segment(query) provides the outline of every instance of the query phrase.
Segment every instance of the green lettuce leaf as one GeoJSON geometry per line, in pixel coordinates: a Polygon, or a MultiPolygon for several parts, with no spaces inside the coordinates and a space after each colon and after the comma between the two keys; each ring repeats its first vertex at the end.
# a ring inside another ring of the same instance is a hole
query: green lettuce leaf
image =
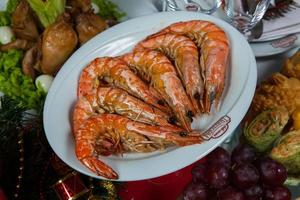
{"type": "Polygon", "coordinates": [[[45,92],[41,90],[36,88],[34,83],[31,77],[27,76],[22,73],[21,66],[21,62],[23,55],[22,51],[16,50],[11,50],[7,52],[0,52],[0,91],[6,95],[19,102],[23,106],[29,109],[34,109],[38,110],[42,109],[43,104],[45,96],[46,96],[45,92]]]}
{"type": "Polygon", "coordinates": [[[55,22],[57,18],[60,14],[64,12],[65,8],[66,0],[45,0],[47,1],[39,0],[28,0],[28,2],[31,8],[32,8],[39,18],[43,26],[46,27],[55,22]]]}
{"type": "Polygon", "coordinates": [[[9,26],[11,23],[11,17],[9,13],[5,11],[0,11],[0,26],[9,26]]]}
{"type": "Polygon", "coordinates": [[[21,0],[10,0],[7,2],[6,11],[7,13],[12,14],[16,8],[20,1],[21,0]]]}
{"type": "Polygon", "coordinates": [[[105,19],[114,19],[118,21],[123,17],[125,16],[125,13],[121,12],[115,4],[108,0],[92,0],[92,2],[96,4],[99,8],[99,12],[98,15],[105,19]]]}
{"type": "Polygon", "coordinates": [[[11,16],[18,4],[20,0],[9,0],[7,3],[6,10],[4,11],[0,11],[0,26],[10,26],[11,24],[11,17],[13,16],[11,16]]]}

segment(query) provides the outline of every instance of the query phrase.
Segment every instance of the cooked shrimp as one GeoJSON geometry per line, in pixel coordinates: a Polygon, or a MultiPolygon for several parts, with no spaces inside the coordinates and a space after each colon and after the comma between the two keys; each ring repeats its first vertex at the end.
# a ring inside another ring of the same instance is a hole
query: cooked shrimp
{"type": "Polygon", "coordinates": [[[95,97],[93,100],[90,98],[88,99],[84,96],[80,96],[82,97],[79,97],[74,107],[72,119],[73,131],[74,135],[76,132],[81,126],[84,122],[85,120],[94,115],[96,115],[100,113],[104,113],[106,111],[97,106],[97,109],[94,108],[97,103],[95,97]],[[96,109],[97,111],[97,112],[95,111],[96,109]]]}
{"type": "Polygon", "coordinates": [[[226,71],[229,53],[229,41],[224,31],[219,27],[212,22],[197,20],[193,20],[191,21],[181,22],[175,23],[169,26],[158,33],[154,34],[149,38],[156,37],[159,35],[169,33],[179,34],[187,36],[194,40],[198,47],[201,55],[200,59],[201,71],[205,84],[204,107],[204,112],[210,112],[211,106],[214,100],[215,102],[215,106],[218,107],[220,99],[222,95],[225,83],[225,73],[226,71]]]}
{"type": "Polygon", "coordinates": [[[175,114],[178,120],[185,129],[191,131],[191,126],[190,126],[192,119],[193,107],[184,89],[180,80],[177,76],[176,71],[171,62],[161,52],[149,50],[141,51],[125,54],[122,58],[128,65],[137,70],[139,74],[153,86],[166,101],[171,108],[175,114]]]}
{"type": "Polygon", "coordinates": [[[197,112],[193,114],[199,114],[202,96],[203,96],[204,88],[203,80],[200,74],[199,57],[197,48],[193,41],[189,38],[184,36],[173,34],[166,33],[149,38],[147,38],[143,41],[142,41],[135,47],[135,51],[139,51],[142,49],[148,49],[159,50],[165,53],[175,61],[175,65],[178,73],[182,81],[188,95],[196,111],[197,112]]]}
{"type": "MultiPolygon", "coordinates": [[[[176,145],[183,146],[187,145],[198,144],[202,142],[202,139],[199,133],[189,133],[178,127],[172,126],[153,126],[131,120],[125,117],[113,114],[102,114],[88,118],[75,134],[76,154],[77,157],[85,166],[98,175],[102,176],[109,179],[117,179],[118,175],[112,168],[98,159],[98,156],[102,154],[113,153],[121,153],[124,149],[122,146],[122,138],[126,138],[128,134],[132,134],[136,133],[141,135],[163,139],[176,145]]],[[[133,137],[131,144],[137,145],[133,137]]]]}
{"type": "MultiPolygon", "coordinates": [[[[97,105],[104,109],[110,113],[116,113],[129,118],[133,120],[154,125],[170,125],[168,122],[169,115],[156,108],[151,106],[137,98],[132,96],[122,89],[110,87],[99,87],[96,96],[97,100],[97,105]]],[[[93,96],[89,99],[93,102],[93,96]]]]}
{"type": "Polygon", "coordinates": [[[94,59],[89,65],[82,70],[79,81],[78,90],[78,96],[84,96],[88,94],[95,93],[95,91],[99,86],[103,80],[110,84],[123,89],[129,93],[158,108],[165,111],[170,110],[165,106],[161,105],[164,101],[158,94],[154,89],[152,89],[135,74],[131,71],[127,65],[121,59],[108,57],[94,59]]]}

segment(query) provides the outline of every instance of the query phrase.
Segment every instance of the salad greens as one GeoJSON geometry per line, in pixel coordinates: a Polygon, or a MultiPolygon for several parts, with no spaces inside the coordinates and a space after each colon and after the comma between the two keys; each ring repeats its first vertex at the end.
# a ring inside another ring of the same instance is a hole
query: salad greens
{"type": "Polygon", "coordinates": [[[9,0],[7,3],[6,10],[4,11],[0,11],[0,26],[7,26],[11,25],[11,16],[13,12],[18,4],[20,0],[9,0]]]}
{"type": "Polygon", "coordinates": [[[29,109],[35,109],[39,110],[42,108],[45,95],[45,92],[40,89],[36,88],[33,81],[30,77],[23,74],[21,68],[21,62],[23,55],[22,51],[14,50],[10,50],[7,52],[0,52],[0,90],[6,95],[19,102],[21,106],[23,106],[29,109]]]}
{"type": "Polygon", "coordinates": [[[0,11],[0,26],[9,26],[11,23],[11,16],[14,11],[16,8],[20,0],[9,0],[6,5],[6,10],[4,11],[0,11]]]}
{"type": "Polygon", "coordinates": [[[108,0],[92,0],[92,2],[96,4],[99,8],[99,13],[97,14],[105,19],[116,19],[118,21],[123,17],[125,16],[125,13],[121,12],[116,5],[112,2],[108,0]]]}
{"type": "Polygon", "coordinates": [[[20,1],[21,0],[9,0],[7,3],[6,8],[6,12],[10,14],[11,15],[13,13],[20,1]]]}
{"type": "Polygon", "coordinates": [[[11,17],[9,13],[5,11],[0,11],[0,26],[9,26],[11,23],[11,17]]]}
{"type": "Polygon", "coordinates": [[[49,0],[45,1],[41,0],[28,0],[28,2],[31,8],[32,8],[39,18],[43,26],[46,27],[55,22],[57,17],[62,13],[64,12],[65,8],[66,0],[49,0]]]}

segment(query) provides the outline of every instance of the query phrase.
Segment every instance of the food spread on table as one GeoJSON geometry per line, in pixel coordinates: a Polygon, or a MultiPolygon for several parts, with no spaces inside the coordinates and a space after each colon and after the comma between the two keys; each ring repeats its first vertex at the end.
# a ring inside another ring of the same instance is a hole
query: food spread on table
{"type": "Polygon", "coordinates": [[[258,86],[249,111],[245,118],[244,135],[247,141],[259,152],[270,155],[270,157],[284,165],[289,175],[289,183],[294,185],[300,183],[300,151],[299,147],[300,131],[299,133],[300,125],[299,88],[300,82],[298,74],[299,66],[300,51],[299,50],[290,58],[286,59],[281,72],[276,73],[264,81],[258,86]]]}
{"type": "Polygon", "coordinates": [[[182,194],[181,198],[185,200],[202,200],[207,199],[230,200],[262,199],[267,200],[272,200],[276,199],[281,200],[291,200],[291,193],[287,187],[283,185],[287,178],[287,172],[284,166],[278,162],[270,158],[259,155],[254,148],[246,144],[240,144],[234,148],[231,154],[220,146],[208,154],[206,162],[196,165],[192,170],[192,181],[187,185],[182,194]]]}
{"type": "Polygon", "coordinates": [[[149,152],[165,148],[170,145],[184,146],[201,143],[203,140],[199,131],[192,131],[191,124],[194,116],[198,117],[203,113],[209,114],[213,103],[217,108],[223,92],[229,52],[229,41],[224,31],[212,22],[197,20],[181,22],[172,24],[157,33],[149,36],[135,46],[132,52],[116,57],[101,57],[93,60],[81,72],[78,84],[78,97],[73,114],[73,134],[75,139],[76,153],[77,158],[87,167],[96,174],[112,179],[117,179],[118,175],[113,169],[98,159],[97,155],[121,154],[127,152],[149,152]]]}
{"type": "Polygon", "coordinates": [[[186,186],[180,198],[185,200],[202,199],[216,199],[225,200],[238,199],[291,200],[291,193],[286,186],[297,186],[300,182],[300,110],[297,93],[299,89],[298,70],[300,62],[300,51],[298,50],[294,55],[286,60],[281,71],[274,74],[258,85],[250,108],[241,125],[243,130],[239,140],[239,144],[232,150],[231,154],[223,148],[219,147],[211,152],[204,163],[198,164],[191,171],[193,178],[191,182],[186,186]]]}
{"type": "Polygon", "coordinates": [[[118,11],[115,5],[108,1],[104,0],[83,1],[77,0],[68,1],[64,0],[50,0],[46,1],[38,0],[8,0],[6,11],[0,11],[0,91],[11,97],[30,109],[42,109],[44,98],[52,79],[72,53],[91,38],[112,25],[116,24],[124,14],[118,11]]]}
{"type": "MultiPolygon", "coordinates": [[[[145,153],[163,149],[171,145],[182,146],[202,143],[201,133],[191,130],[191,123],[194,116],[200,116],[204,113],[210,114],[213,104],[218,107],[224,89],[226,66],[229,50],[229,45],[225,33],[212,23],[198,20],[175,23],[140,42],[133,51],[119,57],[96,58],[84,69],[79,80],[78,99],[73,115],[73,133],[77,144],[76,151],[79,160],[86,166],[97,174],[114,180],[119,176],[112,168],[99,160],[96,155],[121,154],[127,152],[141,152],[145,153]]],[[[208,155],[206,163],[198,165],[192,170],[193,180],[183,192],[184,199],[206,198],[210,197],[220,199],[275,199],[292,199],[286,185],[300,185],[300,103],[299,99],[300,71],[300,50],[287,59],[281,71],[273,75],[258,86],[250,109],[242,124],[243,130],[240,143],[233,151],[231,155],[222,148],[218,148],[208,155]]],[[[31,0],[9,0],[6,11],[0,11],[0,90],[6,95],[0,98],[0,124],[6,127],[0,131],[2,148],[15,138],[9,135],[13,132],[17,135],[21,128],[24,134],[24,122],[29,123],[22,113],[28,109],[42,109],[44,99],[54,77],[64,63],[75,50],[94,36],[115,23],[123,16],[114,5],[102,0],[85,1],[31,0]]],[[[23,139],[18,139],[21,153],[23,150],[23,139]]],[[[17,180],[21,183],[23,165],[17,180]]],[[[34,121],[33,129],[39,121],[34,121]]]]}

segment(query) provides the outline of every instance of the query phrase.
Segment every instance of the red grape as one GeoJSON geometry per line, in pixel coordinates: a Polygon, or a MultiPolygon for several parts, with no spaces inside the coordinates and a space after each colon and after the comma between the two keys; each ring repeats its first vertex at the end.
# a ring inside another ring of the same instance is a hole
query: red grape
{"type": "Polygon", "coordinates": [[[208,200],[218,200],[217,193],[218,193],[218,189],[216,189],[210,188],[209,191],[208,200]]]}
{"type": "Polygon", "coordinates": [[[218,147],[210,153],[207,157],[209,165],[210,164],[219,164],[224,166],[228,168],[228,170],[231,166],[231,159],[229,154],[226,150],[221,147],[218,147]]]}
{"type": "Polygon", "coordinates": [[[240,164],[235,167],[232,172],[232,177],[231,175],[232,180],[235,185],[236,186],[242,189],[246,189],[251,187],[256,184],[259,180],[259,173],[257,169],[251,164],[240,164]]]}
{"type": "Polygon", "coordinates": [[[235,188],[231,187],[233,186],[229,186],[225,188],[218,191],[217,196],[218,196],[218,200],[246,200],[246,198],[243,193],[235,188]]]}
{"type": "Polygon", "coordinates": [[[258,200],[262,198],[263,196],[263,188],[259,185],[255,185],[249,188],[244,190],[244,194],[246,195],[247,199],[256,200],[258,200]]]}
{"type": "Polygon", "coordinates": [[[251,163],[255,160],[256,160],[256,154],[254,148],[246,144],[239,144],[233,151],[231,157],[232,161],[234,164],[251,163]]]}
{"type": "Polygon", "coordinates": [[[192,182],[188,184],[183,193],[183,199],[186,200],[204,200],[208,199],[208,192],[207,187],[203,184],[202,183],[196,184],[192,182]]]}
{"type": "Polygon", "coordinates": [[[206,165],[204,164],[200,164],[196,166],[192,169],[192,178],[194,183],[206,182],[205,178],[206,170],[206,165]]]}
{"type": "Polygon", "coordinates": [[[209,167],[207,169],[205,176],[206,182],[210,187],[218,189],[223,187],[227,185],[228,183],[229,173],[228,169],[224,166],[219,164],[212,164],[214,165],[209,165],[209,167]]]}
{"type": "Polygon", "coordinates": [[[282,186],[279,186],[275,187],[266,189],[265,194],[265,200],[291,200],[291,194],[290,192],[286,187],[282,186]]]}
{"type": "Polygon", "coordinates": [[[261,178],[263,183],[268,186],[278,186],[282,185],[287,178],[287,173],[285,168],[281,164],[276,161],[269,158],[266,158],[260,161],[259,170],[261,174],[261,178]]]}

